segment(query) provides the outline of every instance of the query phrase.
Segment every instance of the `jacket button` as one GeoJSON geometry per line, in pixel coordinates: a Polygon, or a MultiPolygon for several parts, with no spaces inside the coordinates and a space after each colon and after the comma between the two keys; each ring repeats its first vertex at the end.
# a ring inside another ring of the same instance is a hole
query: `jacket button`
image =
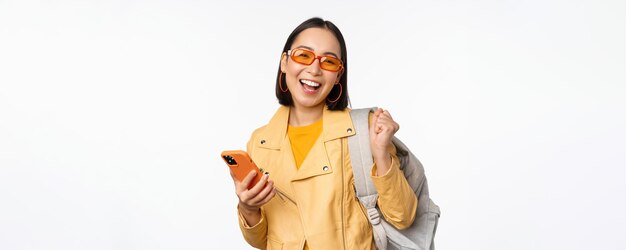
{"type": "Polygon", "coordinates": [[[260,142],[261,144],[265,144],[267,142],[265,140],[261,140],[260,142]]]}
{"type": "Polygon", "coordinates": [[[329,169],[329,167],[328,166],[324,166],[322,169],[324,170],[322,171],[328,171],[329,169]]]}
{"type": "Polygon", "coordinates": [[[351,127],[350,129],[349,127],[347,130],[348,133],[351,133],[352,131],[351,127]]]}

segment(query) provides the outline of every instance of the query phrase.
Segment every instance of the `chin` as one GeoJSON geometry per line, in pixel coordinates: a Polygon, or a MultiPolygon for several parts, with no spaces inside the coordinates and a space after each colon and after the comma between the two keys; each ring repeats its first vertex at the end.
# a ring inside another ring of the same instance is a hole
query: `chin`
{"type": "Polygon", "coordinates": [[[310,100],[299,100],[301,101],[296,101],[294,102],[300,104],[298,105],[304,107],[311,108],[319,106],[321,106],[325,105],[325,103],[322,99],[322,101],[310,100]]]}

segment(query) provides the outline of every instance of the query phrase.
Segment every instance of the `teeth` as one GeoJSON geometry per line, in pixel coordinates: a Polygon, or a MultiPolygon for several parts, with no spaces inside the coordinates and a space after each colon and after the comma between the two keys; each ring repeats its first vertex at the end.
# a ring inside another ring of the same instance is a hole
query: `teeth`
{"type": "Polygon", "coordinates": [[[308,80],[300,80],[300,82],[309,86],[314,87],[318,87],[322,84],[308,80]]]}

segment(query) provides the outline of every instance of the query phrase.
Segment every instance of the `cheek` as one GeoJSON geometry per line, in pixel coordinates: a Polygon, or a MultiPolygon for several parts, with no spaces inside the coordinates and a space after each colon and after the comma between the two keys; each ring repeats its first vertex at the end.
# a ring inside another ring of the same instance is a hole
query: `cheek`
{"type": "Polygon", "coordinates": [[[336,73],[332,73],[328,74],[325,78],[326,82],[332,84],[336,83],[338,80],[338,74],[336,73]]]}
{"type": "Polygon", "coordinates": [[[303,71],[304,68],[298,65],[294,65],[293,63],[288,63],[285,68],[286,69],[285,72],[290,78],[297,78],[299,74],[303,71]]]}
{"type": "Polygon", "coordinates": [[[337,79],[335,74],[332,75],[327,77],[325,77],[325,83],[326,81],[325,87],[327,92],[330,92],[335,86],[336,81],[337,79]]]}
{"type": "Polygon", "coordinates": [[[282,77],[285,77],[285,79],[288,85],[292,84],[296,81],[298,74],[297,70],[294,70],[290,65],[286,65],[285,69],[284,70],[285,75],[282,77]]]}

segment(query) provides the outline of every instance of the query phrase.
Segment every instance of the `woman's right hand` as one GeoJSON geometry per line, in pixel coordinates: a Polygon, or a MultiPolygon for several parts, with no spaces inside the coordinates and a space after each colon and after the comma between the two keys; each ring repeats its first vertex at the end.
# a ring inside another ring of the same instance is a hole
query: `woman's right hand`
{"type": "Polygon", "coordinates": [[[274,197],[276,192],[273,181],[269,180],[269,175],[263,175],[259,182],[250,189],[248,189],[249,184],[251,183],[257,173],[255,171],[251,171],[242,181],[237,180],[231,171],[231,176],[235,184],[236,192],[239,199],[239,209],[249,225],[256,225],[261,219],[260,207],[270,201],[274,197]]]}

